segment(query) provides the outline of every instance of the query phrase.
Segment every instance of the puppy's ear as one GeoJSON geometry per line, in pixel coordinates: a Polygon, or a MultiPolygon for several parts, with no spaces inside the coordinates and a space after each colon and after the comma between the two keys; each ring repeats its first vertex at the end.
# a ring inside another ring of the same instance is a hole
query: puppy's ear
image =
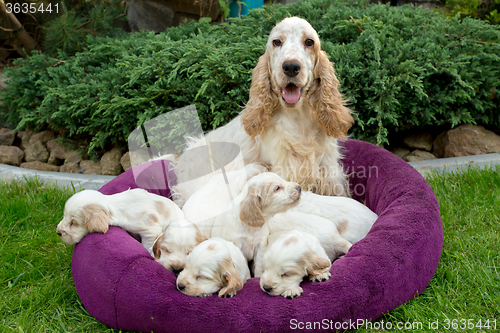
{"type": "Polygon", "coordinates": [[[267,51],[259,58],[259,62],[252,72],[252,80],[248,102],[245,109],[241,112],[241,121],[248,135],[254,137],[260,134],[265,134],[274,109],[276,108],[279,102],[277,94],[272,90],[271,77],[270,56],[267,51]]]}
{"type": "Polygon", "coordinates": [[[265,219],[262,213],[261,207],[262,201],[261,197],[253,191],[249,191],[246,197],[241,204],[240,215],[240,220],[245,224],[251,227],[261,227],[265,224],[265,219]]]}
{"type": "Polygon", "coordinates": [[[111,219],[110,214],[104,207],[98,204],[90,204],[83,207],[82,212],[85,218],[85,225],[87,229],[90,233],[97,232],[102,233],[106,233],[109,227],[108,225],[111,219]]]}
{"type": "Polygon", "coordinates": [[[321,257],[315,254],[310,254],[306,260],[307,262],[306,270],[308,275],[316,275],[327,272],[331,266],[331,264],[329,260],[321,257]]]}
{"type": "Polygon", "coordinates": [[[223,288],[219,292],[219,297],[231,297],[235,296],[237,292],[243,288],[243,282],[239,274],[231,260],[226,260],[221,264],[220,271],[220,279],[222,283],[223,288]]]}
{"type": "Polygon", "coordinates": [[[160,237],[158,237],[153,246],[152,250],[155,260],[158,260],[161,256],[161,254],[160,245],[163,240],[164,236],[164,232],[160,237]]]}
{"type": "Polygon", "coordinates": [[[320,125],[324,127],[328,136],[345,139],[348,131],[354,121],[351,110],[345,106],[345,102],[342,98],[342,96],[338,89],[339,82],[334,73],[334,69],[332,64],[324,51],[318,51],[317,57],[313,73],[315,81],[308,94],[309,100],[316,114],[317,119],[320,125]]]}
{"type": "Polygon", "coordinates": [[[194,227],[196,231],[196,238],[195,240],[196,244],[199,244],[204,241],[208,239],[205,235],[203,235],[197,226],[193,224],[194,227]]]}

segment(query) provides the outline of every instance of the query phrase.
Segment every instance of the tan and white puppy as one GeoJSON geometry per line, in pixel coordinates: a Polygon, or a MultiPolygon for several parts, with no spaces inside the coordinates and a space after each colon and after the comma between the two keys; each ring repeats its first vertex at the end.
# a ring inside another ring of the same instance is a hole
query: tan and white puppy
{"type": "Polygon", "coordinates": [[[254,259],[258,244],[268,236],[268,230],[256,226],[263,226],[266,219],[285,211],[297,205],[300,198],[301,187],[296,183],[292,182],[285,182],[281,177],[274,173],[268,172],[263,172],[249,179],[240,194],[229,204],[225,213],[218,215],[213,225],[211,232],[211,237],[220,237],[232,242],[241,250],[248,261],[254,259]]]}
{"type": "MultiPolygon", "coordinates": [[[[244,235],[259,233],[261,241],[264,235],[293,230],[301,230],[316,235],[331,261],[344,254],[349,250],[351,244],[340,235],[335,224],[320,216],[293,211],[300,204],[301,188],[295,183],[286,181],[275,173],[263,173],[253,177],[248,183],[248,191],[243,191],[240,208],[240,220],[245,226],[238,229],[232,227],[229,232],[225,227],[220,232],[220,236],[224,238],[235,236],[237,230],[243,230],[236,234],[244,240],[244,235]]],[[[256,275],[258,270],[258,260],[257,255],[259,243],[255,244],[255,236],[253,246],[254,251],[253,255],[256,266],[256,275]]],[[[239,246],[246,243],[236,239],[231,240],[239,246]]],[[[243,253],[248,250],[242,247],[243,253]]],[[[228,220],[233,220],[237,217],[233,217],[228,220]]]]}
{"type": "Polygon", "coordinates": [[[78,243],[86,235],[93,232],[106,233],[110,226],[117,226],[129,232],[140,236],[142,244],[152,255],[152,248],[156,239],[171,222],[179,219],[183,219],[184,215],[181,209],[169,199],[161,196],[150,193],[142,189],[131,189],[123,192],[111,195],[106,195],[94,190],[85,190],[75,194],[65,202],[64,216],[58,225],[56,230],[64,242],[71,245],[78,243]]]}
{"type": "Polygon", "coordinates": [[[276,233],[269,236],[267,246],[264,251],[262,262],[261,262],[263,270],[260,275],[260,286],[262,290],[272,296],[280,295],[286,298],[292,299],[300,296],[304,291],[299,285],[306,275],[310,281],[317,282],[323,282],[328,280],[331,276],[329,271],[331,266],[331,262],[320,244],[318,239],[313,235],[302,231],[293,230],[291,231],[276,233]]]}
{"type": "Polygon", "coordinates": [[[340,235],[345,239],[351,243],[355,243],[366,236],[377,219],[378,215],[372,211],[365,205],[353,199],[344,197],[337,197],[318,195],[311,192],[302,192],[300,203],[289,211],[311,214],[322,217],[334,223],[337,228],[340,235]]]}
{"type": "Polygon", "coordinates": [[[237,291],[241,290],[244,284],[250,276],[250,273],[247,261],[239,249],[232,243],[221,238],[216,237],[205,241],[195,247],[188,257],[185,268],[178,276],[177,281],[177,289],[185,294],[190,296],[205,297],[218,292],[219,297],[232,297],[236,295],[237,291]]]}
{"type": "Polygon", "coordinates": [[[217,216],[227,211],[230,207],[231,200],[240,194],[247,181],[255,175],[268,171],[268,168],[262,164],[252,163],[237,171],[230,171],[226,173],[228,184],[227,184],[223,174],[217,174],[211,177],[208,183],[195,192],[187,201],[182,208],[186,218],[195,224],[206,237],[210,238],[213,225],[217,216]]]}
{"type": "Polygon", "coordinates": [[[207,239],[194,224],[184,219],[172,221],[158,238],[154,244],[153,249],[153,253],[155,260],[168,270],[173,272],[176,274],[183,270],[186,265],[187,256],[192,252],[194,248],[207,239]]]}

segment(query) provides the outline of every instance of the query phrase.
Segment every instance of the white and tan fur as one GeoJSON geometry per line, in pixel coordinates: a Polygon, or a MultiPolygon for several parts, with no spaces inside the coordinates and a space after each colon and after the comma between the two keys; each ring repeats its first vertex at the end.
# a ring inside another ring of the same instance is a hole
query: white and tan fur
{"type": "Polygon", "coordinates": [[[295,206],[298,202],[301,190],[297,183],[291,182],[285,182],[277,174],[269,172],[263,172],[249,179],[239,195],[228,206],[226,212],[217,216],[212,228],[211,233],[211,237],[220,237],[232,242],[241,250],[248,261],[253,260],[258,246],[268,235],[268,231],[263,228],[257,227],[257,224],[262,225],[266,219],[270,218],[276,214],[283,212],[295,206]]]}
{"type": "Polygon", "coordinates": [[[155,260],[167,269],[177,274],[184,269],[186,263],[187,257],[196,246],[207,239],[196,226],[196,225],[185,219],[179,219],[171,222],[157,239],[152,249],[155,260]]]}
{"type": "MultiPolygon", "coordinates": [[[[339,160],[342,156],[337,143],[337,138],[344,138],[353,121],[352,115],[338,89],[339,83],[335,75],[333,66],[325,52],[321,50],[320,41],[317,33],[307,21],[296,17],[283,19],[271,32],[266,45],[266,49],[253,71],[249,99],[245,109],[227,125],[208,133],[205,137],[190,139],[188,148],[204,145],[208,142],[231,142],[239,145],[246,164],[256,162],[272,165],[272,170],[288,180],[296,182],[306,190],[325,195],[349,196],[348,183],[339,160]],[[301,69],[290,72],[288,64],[297,64],[301,69]]],[[[174,167],[180,183],[174,188],[176,204],[182,205],[207,179],[200,179],[196,182],[187,182],[198,166],[190,160],[184,160],[182,155],[174,167]]]]}
{"type": "Polygon", "coordinates": [[[276,233],[269,236],[268,243],[263,249],[262,269],[262,273],[255,276],[260,276],[260,286],[262,290],[272,296],[280,295],[286,298],[295,298],[300,296],[304,291],[299,285],[306,275],[310,281],[317,282],[323,282],[328,280],[331,275],[329,271],[331,266],[330,260],[314,235],[301,231],[293,230],[291,231],[276,233]]]}
{"type": "Polygon", "coordinates": [[[117,226],[133,234],[138,234],[144,247],[152,253],[152,247],[156,239],[171,222],[185,217],[182,211],[171,199],[150,193],[142,189],[131,189],[120,193],[107,195],[94,190],[85,190],[75,194],[65,202],[64,216],[58,225],[56,230],[64,242],[71,245],[78,243],[85,236],[89,233],[106,233],[110,226],[117,226]]]}
{"type": "Polygon", "coordinates": [[[243,169],[227,172],[226,174],[229,185],[229,190],[222,174],[213,175],[208,182],[193,194],[187,201],[182,208],[186,219],[196,224],[202,234],[209,238],[212,237],[211,231],[217,216],[225,212],[232,207],[230,204],[232,199],[239,195],[248,180],[258,174],[268,171],[268,168],[264,165],[252,163],[247,165],[243,169]],[[231,194],[227,191],[231,190],[231,194]]]}
{"type": "Polygon", "coordinates": [[[290,210],[290,212],[295,212],[315,215],[326,219],[334,223],[340,235],[349,242],[353,244],[364,238],[368,233],[379,216],[363,204],[353,199],[344,197],[335,197],[318,195],[311,192],[302,192],[300,203],[295,207],[290,210]]]}
{"type": "Polygon", "coordinates": [[[232,297],[236,295],[237,291],[241,290],[244,284],[250,277],[250,273],[247,261],[239,249],[232,243],[221,238],[212,238],[203,242],[193,249],[187,259],[185,269],[178,275],[177,282],[177,289],[189,296],[205,297],[218,292],[219,297],[232,297]]]}
{"type": "MultiPolygon", "coordinates": [[[[262,234],[272,234],[285,231],[298,230],[310,233],[317,237],[321,245],[326,252],[330,260],[334,260],[348,251],[352,244],[341,236],[335,224],[325,218],[315,215],[295,211],[296,207],[300,205],[301,195],[300,189],[295,191],[269,191],[269,189],[278,189],[297,188],[297,184],[293,182],[289,182],[285,180],[278,175],[273,173],[263,173],[253,177],[249,182],[249,187],[253,190],[241,194],[246,196],[242,203],[241,211],[245,213],[241,221],[248,226],[255,228],[262,234]]],[[[259,255],[254,254],[255,264],[255,274],[259,274],[259,255]]],[[[259,248],[259,244],[253,248],[259,248]]],[[[255,253],[261,253],[259,250],[255,253]]]]}

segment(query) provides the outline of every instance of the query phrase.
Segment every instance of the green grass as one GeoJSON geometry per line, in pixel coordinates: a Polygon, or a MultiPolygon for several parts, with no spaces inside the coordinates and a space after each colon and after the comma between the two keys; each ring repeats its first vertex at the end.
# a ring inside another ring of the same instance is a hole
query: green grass
{"type": "MultiPolygon", "coordinates": [[[[461,325],[460,320],[471,319],[474,324],[496,319],[497,331],[500,331],[500,166],[486,170],[469,169],[462,174],[431,175],[427,178],[439,201],[444,230],[444,246],[442,258],[437,271],[429,285],[419,296],[372,323],[373,329],[361,329],[360,332],[379,332],[379,328],[393,326],[392,332],[408,332],[408,329],[394,329],[398,323],[410,325],[422,323],[420,332],[453,332],[453,324],[461,325]],[[429,330],[429,323],[439,322],[438,330],[429,330]],[[448,329],[446,320],[450,320],[448,329]]],[[[72,248],[63,244],[55,232],[55,227],[61,218],[64,203],[75,191],[71,189],[58,189],[34,179],[26,181],[17,181],[9,184],[0,181],[0,256],[2,264],[0,268],[0,332],[119,332],[100,323],[87,313],[79,300],[74,287],[70,268],[72,248]]],[[[469,331],[495,332],[492,328],[475,328],[469,331]]]]}

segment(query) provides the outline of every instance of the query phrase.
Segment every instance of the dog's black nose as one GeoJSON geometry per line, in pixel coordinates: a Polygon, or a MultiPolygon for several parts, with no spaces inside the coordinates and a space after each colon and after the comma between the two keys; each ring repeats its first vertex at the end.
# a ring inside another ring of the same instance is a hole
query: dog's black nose
{"type": "Polygon", "coordinates": [[[296,188],[299,194],[301,193],[301,186],[297,186],[297,188],[296,188]]]}
{"type": "Polygon", "coordinates": [[[185,289],[185,285],[181,284],[177,284],[177,288],[180,292],[181,291],[185,289]]]}
{"type": "Polygon", "coordinates": [[[60,236],[62,236],[62,233],[58,231],[55,232],[60,236]]]}
{"type": "Polygon", "coordinates": [[[265,286],[265,284],[263,287],[264,291],[268,293],[272,291],[273,288],[269,286],[265,286]]]}
{"type": "Polygon", "coordinates": [[[173,273],[177,275],[178,274],[184,269],[179,267],[173,266],[171,268],[173,273]]]}
{"type": "Polygon", "coordinates": [[[290,77],[294,77],[299,74],[301,67],[298,61],[285,61],[282,66],[282,68],[284,72],[284,74],[290,77]]]}

